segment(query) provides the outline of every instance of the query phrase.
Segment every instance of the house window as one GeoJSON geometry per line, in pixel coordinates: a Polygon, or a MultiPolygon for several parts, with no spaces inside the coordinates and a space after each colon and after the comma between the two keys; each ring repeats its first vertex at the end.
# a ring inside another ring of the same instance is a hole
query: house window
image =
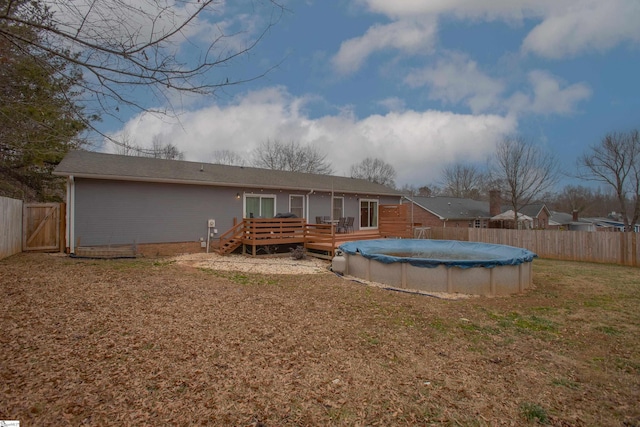
{"type": "Polygon", "coordinates": [[[244,218],[273,218],[275,215],[275,195],[250,195],[245,195],[244,202],[245,207],[244,210],[244,218]]]}
{"type": "Polygon", "coordinates": [[[476,219],[474,222],[474,228],[482,228],[482,221],[480,219],[476,219]]]}
{"type": "Polygon", "coordinates": [[[333,218],[337,220],[339,218],[344,216],[344,198],[342,197],[334,197],[333,200],[333,218]]]}
{"type": "Polygon", "coordinates": [[[378,201],[374,200],[360,199],[360,228],[378,228],[378,201]]]}
{"type": "Polygon", "coordinates": [[[299,218],[305,218],[304,211],[304,196],[300,195],[290,195],[289,200],[289,212],[293,213],[299,218]]]}

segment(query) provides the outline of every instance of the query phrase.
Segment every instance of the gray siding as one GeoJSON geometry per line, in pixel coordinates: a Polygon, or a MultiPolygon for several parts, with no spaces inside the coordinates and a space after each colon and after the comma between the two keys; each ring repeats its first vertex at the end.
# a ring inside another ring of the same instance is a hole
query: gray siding
{"type": "MultiPolygon", "coordinates": [[[[75,208],[73,216],[75,223],[75,246],[92,246],[114,244],[188,242],[207,238],[207,219],[215,219],[218,232],[215,239],[234,225],[234,219],[239,222],[243,216],[243,198],[237,199],[236,194],[272,194],[276,196],[276,213],[289,212],[289,194],[308,195],[298,191],[262,191],[249,190],[238,187],[220,187],[204,185],[169,184],[75,178],[75,208]]],[[[335,193],[345,199],[345,216],[356,216],[355,228],[359,228],[359,198],[378,199],[380,204],[399,204],[399,197],[388,196],[378,197],[365,195],[361,196],[335,193]]],[[[315,222],[315,216],[330,215],[331,193],[314,193],[309,199],[310,222],[315,222]]]]}
{"type": "Polygon", "coordinates": [[[207,239],[207,219],[215,219],[219,235],[232,227],[234,217],[240,219],[242,215],[242,200],[236,199],[236,194],[240,189],[206,186],[81,179],[75,179],[75,230],[76,244],[83,246],[114,244],[182,242],[197,241],[201,238],[207,239]]]}

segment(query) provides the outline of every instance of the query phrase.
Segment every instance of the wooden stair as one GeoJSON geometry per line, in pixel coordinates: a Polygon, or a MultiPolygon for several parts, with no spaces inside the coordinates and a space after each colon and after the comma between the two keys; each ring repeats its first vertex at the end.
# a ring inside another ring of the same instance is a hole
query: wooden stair
{"type": "Polygon", "coordinates": [[[231,253],[239,247],[242,243],[242,239],[244,231],[244,223],[240,222],[223,234],[220,238],[220,242],[219,247],[216,251],[221,255],[226,255],[231,253]]]}

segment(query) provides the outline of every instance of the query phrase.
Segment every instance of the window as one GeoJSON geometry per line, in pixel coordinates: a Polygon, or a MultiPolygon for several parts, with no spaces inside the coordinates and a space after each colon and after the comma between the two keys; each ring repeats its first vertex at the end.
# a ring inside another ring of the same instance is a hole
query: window
{"type": "Polygon", "coordinates": [[[304,196],[300,195],[290,195],[289,200],[289,212],[293,213],[299,218],[305,218],[304,211],[304,196]]]}
{"type": "Polygon", "coordinates": [[[361,199],[360,202],[360,228],[378,228],[378,200],[371,200],[361,199]]]}
{"type": "Polygon", "coordinates": [[[245,195],[244,204],[245,204],[244,213],[244,218],[273,218],[275,215],[275,195],[245,195]]]}
{"type": "Polygon", "coordinates": [[[334,197],[333,200],[333,219],[337,220],[337,219],[344,216],[344,198],[342,197],[334,197]]]}

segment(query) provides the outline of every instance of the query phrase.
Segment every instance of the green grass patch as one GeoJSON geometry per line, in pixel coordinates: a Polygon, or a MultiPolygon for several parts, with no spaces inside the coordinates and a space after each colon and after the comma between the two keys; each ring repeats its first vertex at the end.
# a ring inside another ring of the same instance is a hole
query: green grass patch
{"type": "Polygon", "coordinates": [[[530,402],[525,402],[520,405],[520,413],[523,418],[527,421],[532,422],[536,422],[541,424],[545,424],[549,422],[549,417],[546,410],[538,404],[530,402]]]}
{"type": "Polygon", "coordinates": [[[515,312],[504,314],[493,312],[489,312],[488,315],[491,319],[495,320],[498,327],[503,328],[514,328],[520,332],[525,332],[529,333],[534,332],[545,332],[556,333],[558,329],[558,325],[551,320],[541,316],[535,315],[525,315],[515,312]]]}
{"type": "Polygon", "coordinates": [[[578,383],[574,381],[564,378],[555,378],[557,379],[553,379],[551,383],[555,386],[564,387],[569,389],[574,390],[578,389],[580,387],[578,383]]]}
{"type": "Polygon", "coordinates": [[[610,326],[602,325],[604,326],[596,326],[594,329],[605,334],[614,336],[622,334],[622,331],[619,330],[614,327],[610,326]]]}

